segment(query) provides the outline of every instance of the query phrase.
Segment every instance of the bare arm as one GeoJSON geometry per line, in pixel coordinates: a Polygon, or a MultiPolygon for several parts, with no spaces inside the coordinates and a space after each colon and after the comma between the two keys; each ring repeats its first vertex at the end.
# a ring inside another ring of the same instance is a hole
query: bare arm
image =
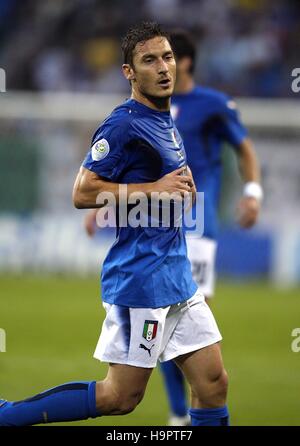
{"type": "Polygon", "coordinates": [[[93,237],[97,229],[96,221],[97,219],[97,212],[99,212],[99,209],[95,208],[97,209],[90,209],[85,216],[84,221],[84,227],[86,232],[88,236],[93,237]]]}
{"type": "Polygon", "coordinates": [[[240,173],[244,182],[255,182],[260,183],[260,170],[256,154],[252,142],[249,138],[245,138],[238,147],[239,167],[240,173]]]}
{"type": "MultiPolygon", "coordinates": [[[[238,148],[239,168],[241,176],[245,184],[254,182],[255,183],[260,183],[260,168],[252,142],[249,138],[245,138],[241,143],[238,148]]],[[[238,219],[241,226],[245,228],[251,228],[257,221],[260,209],[260,200],[254,197],[244,195],[240,200],[238,207],[238,219]]]]}
{"type": "MultiPolygon", "coordinates": [[[[113,194],[117,203],[119,202],[120,196],[122,189],[120,184],[107,181],[102,178],[95,173],[83,167],[81,167],[76,178],[73,190],[73,202],[75,207],[79,209],[84,208],[98,208],[103,206],[97,204],[97,197],[102,192],[109,192],[113,194]]],[[[179,193],[190,192],[192,187],[193,182],[190,174],[181,175],[185,168],[185,166],[164,176],[155,182],[149,183],[127,184],[127,199],[130,194],[138,192],[150,196],[151,192],[158,192],[179,193]]]]}

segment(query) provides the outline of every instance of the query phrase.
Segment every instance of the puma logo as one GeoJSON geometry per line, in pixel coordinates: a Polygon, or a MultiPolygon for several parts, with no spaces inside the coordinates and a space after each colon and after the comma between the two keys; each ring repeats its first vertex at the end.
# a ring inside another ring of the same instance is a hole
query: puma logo
{"type": "Polygon", "coordinates": [[[139,348],[145,349],[144,350],[148,351],[150,358],[151,356],[151,350],[153,346],[154,348],[155,344],[154,344],[149,348],[148,349],[145,345],[141,344],[140,343],[139,348]]]}

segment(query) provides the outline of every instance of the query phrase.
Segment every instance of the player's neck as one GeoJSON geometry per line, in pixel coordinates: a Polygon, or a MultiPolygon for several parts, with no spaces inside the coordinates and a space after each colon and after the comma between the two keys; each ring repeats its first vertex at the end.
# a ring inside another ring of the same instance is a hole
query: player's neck
{"type": "Polygon", "coordinates": [[[170,106],[171,100],[170,98],[158,98],[151,96],[146,96],[137,91],[133,90],[131,96],[131,98],[144,105],[154,110],[162,112],[165,112],[170,110],[170,106]]]}
{"type": "Polygon", "coordinates": [[[193,78],[190,74],[186,73],[187,74],[183,74],[177,78],[174,93],[179,94],[186,94],[193,90],[195,86],[195,82],[193,78]]]}

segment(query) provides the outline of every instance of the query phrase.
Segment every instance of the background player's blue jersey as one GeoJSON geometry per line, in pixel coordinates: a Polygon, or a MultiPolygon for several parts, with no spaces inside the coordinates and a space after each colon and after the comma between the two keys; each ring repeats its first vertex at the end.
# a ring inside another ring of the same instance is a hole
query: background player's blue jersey
{"type": "Polygon", "coordinates": [[[192,171],[198,193],[203,191],[205,195],[204,214],[204,236],[215,239],[217,235],[218,223],[218,208],[221,180],[221,150],[223,142],[227,142],[237,147],[247,135],[247,131],[240,122],[234,101],[224,94],[209,88],[197,86],[189,94],[177,94],[172,97],[172,115],[180,134],[183,139],[189,165],[192,171]]]}
{"type": "MultiPolygon", "coordinates": [[[[158,308],[189,299],[196,291],[197,287],[192,278],[190,263],[187,258],[185,238],[182,227],[171,227],[117,227],[117,237],[104,262],[102,272],[102,297],[105,302],[132,307],[147,307],[158,308]]],[[[186,156],[183,144],[169,112],[158,112],[134,100],[128,100],[114,110],[98,129],[93,137],[92,146],[84,161],[83,166],[109,181],[125,184],[154,182],[166,174],[186,164],[186,156]]]]}

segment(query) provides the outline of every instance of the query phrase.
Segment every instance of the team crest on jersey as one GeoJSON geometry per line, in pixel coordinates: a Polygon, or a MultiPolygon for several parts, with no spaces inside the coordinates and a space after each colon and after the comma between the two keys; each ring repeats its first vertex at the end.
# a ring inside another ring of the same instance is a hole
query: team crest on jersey
{"type": "Polygon", "coordinates": [[[156,336],[158,324],[158,321],[146,320],[145,321],[143,331],[143,338],[147,340],[148,342],[153,340],[156,336]]]}
{"type": "Polygon", "coordinates": [[[92,147],[91,151],[92,157],[94,161],[99,161],[105,158],[108,154],[110,150],[109,144],[107,140],[105,139],[100,139],[102,140],[97,141],[92,147]]]}

